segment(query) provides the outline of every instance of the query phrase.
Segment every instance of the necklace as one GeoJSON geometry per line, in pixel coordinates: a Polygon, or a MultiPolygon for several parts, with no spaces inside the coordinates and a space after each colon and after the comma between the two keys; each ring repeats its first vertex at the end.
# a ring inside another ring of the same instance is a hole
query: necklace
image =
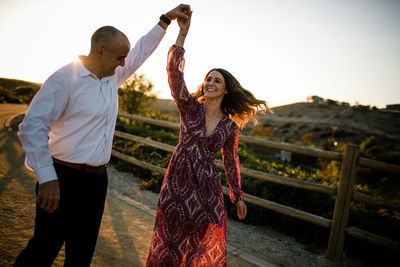
{"type": "Polygon", "coordinates": [[[208,114],[206,111],[206,115],[207,121],[211,121],[210,120],[217,115],[220,117],[222,117],[222,113],[219,112],[218,114],[214,113],[214,114],[210,112],[208,114]]]}

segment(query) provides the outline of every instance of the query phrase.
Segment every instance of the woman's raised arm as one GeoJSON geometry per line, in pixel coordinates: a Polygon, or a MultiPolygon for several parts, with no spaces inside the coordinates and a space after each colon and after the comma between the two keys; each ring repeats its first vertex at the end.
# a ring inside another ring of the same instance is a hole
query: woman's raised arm
{"type": "Polygon", "coordinates": [[[184,45],[185,40],[189,30],[191,21],[192,13],[191,9],[189,12],[188,10],[188,17],[187,19],[183,18],[178,18],[177,21],[180,28],[180,29],[175,45],[179,47],[183,47],[184,45]]]}

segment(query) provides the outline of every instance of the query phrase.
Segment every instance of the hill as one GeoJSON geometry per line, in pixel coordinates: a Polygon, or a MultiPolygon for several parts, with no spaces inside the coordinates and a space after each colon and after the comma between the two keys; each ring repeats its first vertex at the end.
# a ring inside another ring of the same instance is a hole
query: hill
{"type": "MultiPolygon", "coordinates": [[[[353,107],[328,103],[321,104],[317,103],[300,102],[281,106],[273,107],[274,114],[258,115],[259,124],[255,126],[250,122],[244,132],[248,134],[255,128],[261,126],[265,128],[260,131],[266,135],[278,138],[279,140],[292,141],[301,140],[303,136],[307,135],[311,138],[311,142],[315,144],[319,144],[332,138],[340,142],[350,142],[355,144],[359,144],[364,140],[370,136],[376,136],[377,142],[393,151],[400,151],[400,111],[380,109],[370,109],[363,107],[353,107]]],[[[19,86],[27,85],[31,86],[36,90],[40,89],[41,84],[22,80],[14,79],[0,78],[0,87],[9,90],[13,90],[19,86]]],[[[155,111],[166,112],[178,117],[178,111],[172,100],[166,99],[157,99],[154,103],[152,107],[155,111]]]]}
{"type": "Polygon", "coordinates": [[[19,86],[23,86],[27,85],[31,86],[36,90],[38,90],[41,86],[41,84],[39,83],[35,83],[27,81],[15,79],[1,78],[0,79],[0,87],[2,87],[5,89],[9,90],[13,90],[19,86]]]}
{"type": "Polygon", "coordinates": [[[359,144],[369,136],[374,136],[379,140],[382,145],[391,146],[395,150],[400,151],[400,112],[396,111],[373,109],[372,110],[354,107],[336,105],[309,103],[296,103],[273,108],[274,114],[268,114],[261,116],[259,120],[261,125],[270,128],[274,136],[296,140],[300,140],[303,134],[312,133],[312,142],[317,144],[328,138],[333,138],[343,142],[350,142],[359,144]]]}
{"type": "MultiPolygon", "coordinates": [[[[281,106],[273,107],[274,114],[258,115],[259,124],[255,126],[250,122],[245,130],[246,134],[251,132],[252,129],[262,126],[267,134],[282,140],[301,140],[302,136],[306,134],[311,134],[311,142],[318,145],[332,137],[340,142],[350,142],[358,145],[364,140],[370,136],[375,136],[380,144],[385,146],[395,151],[400,151],[400,112],[381,109],[369,109],[331,104],[321,104],[304,102],[300,102],[281,106]]],[[[155,110],[177,114],[177,110],[172,100],[164,99],[157,99],[153,106],[155,110]]]]}

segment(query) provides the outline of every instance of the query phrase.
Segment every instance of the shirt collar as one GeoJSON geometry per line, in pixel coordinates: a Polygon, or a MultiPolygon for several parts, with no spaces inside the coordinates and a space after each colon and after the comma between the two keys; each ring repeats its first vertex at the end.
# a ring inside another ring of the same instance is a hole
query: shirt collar
{"type": "MultiPolygon", "coordinates": [[[[80,78],[81,77],[91,76],[97,78],[97,76],[88,70],[83,64],[81,60],[80,59],[77,63],[77,70],[79,74],[80,78]]],[[[110,76],[104,77],[101,79],[99,79],[103,82],[105,82],[114,78],[112,77],[115,77],[115,74],[110,76]]]]}
{"type": "Polygon", "coordinates": [[[86,69],[82,62],[79,60],[77,63],[77,70],[79,74],[80,77],[83,77],[93,75],[88,69],[86,69]]]}

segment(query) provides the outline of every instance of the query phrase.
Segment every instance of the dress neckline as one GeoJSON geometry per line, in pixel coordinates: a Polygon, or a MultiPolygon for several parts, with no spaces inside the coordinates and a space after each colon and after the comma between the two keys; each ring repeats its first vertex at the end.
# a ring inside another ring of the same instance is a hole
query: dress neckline
{"type": "Polygon", "coordinates": [[[205,108],[203,104],[201,104],[203,112],[203,116],[202,121],[204,126],[203,129],[203,134],[204,138],[210,138],[218,132],[218,127],[219,129],[220,125],[222,122],[226,117],[225,113],[218,122],[215,128],[212,133],[208,136],[206,136],[206,112],[205,108]]]}

